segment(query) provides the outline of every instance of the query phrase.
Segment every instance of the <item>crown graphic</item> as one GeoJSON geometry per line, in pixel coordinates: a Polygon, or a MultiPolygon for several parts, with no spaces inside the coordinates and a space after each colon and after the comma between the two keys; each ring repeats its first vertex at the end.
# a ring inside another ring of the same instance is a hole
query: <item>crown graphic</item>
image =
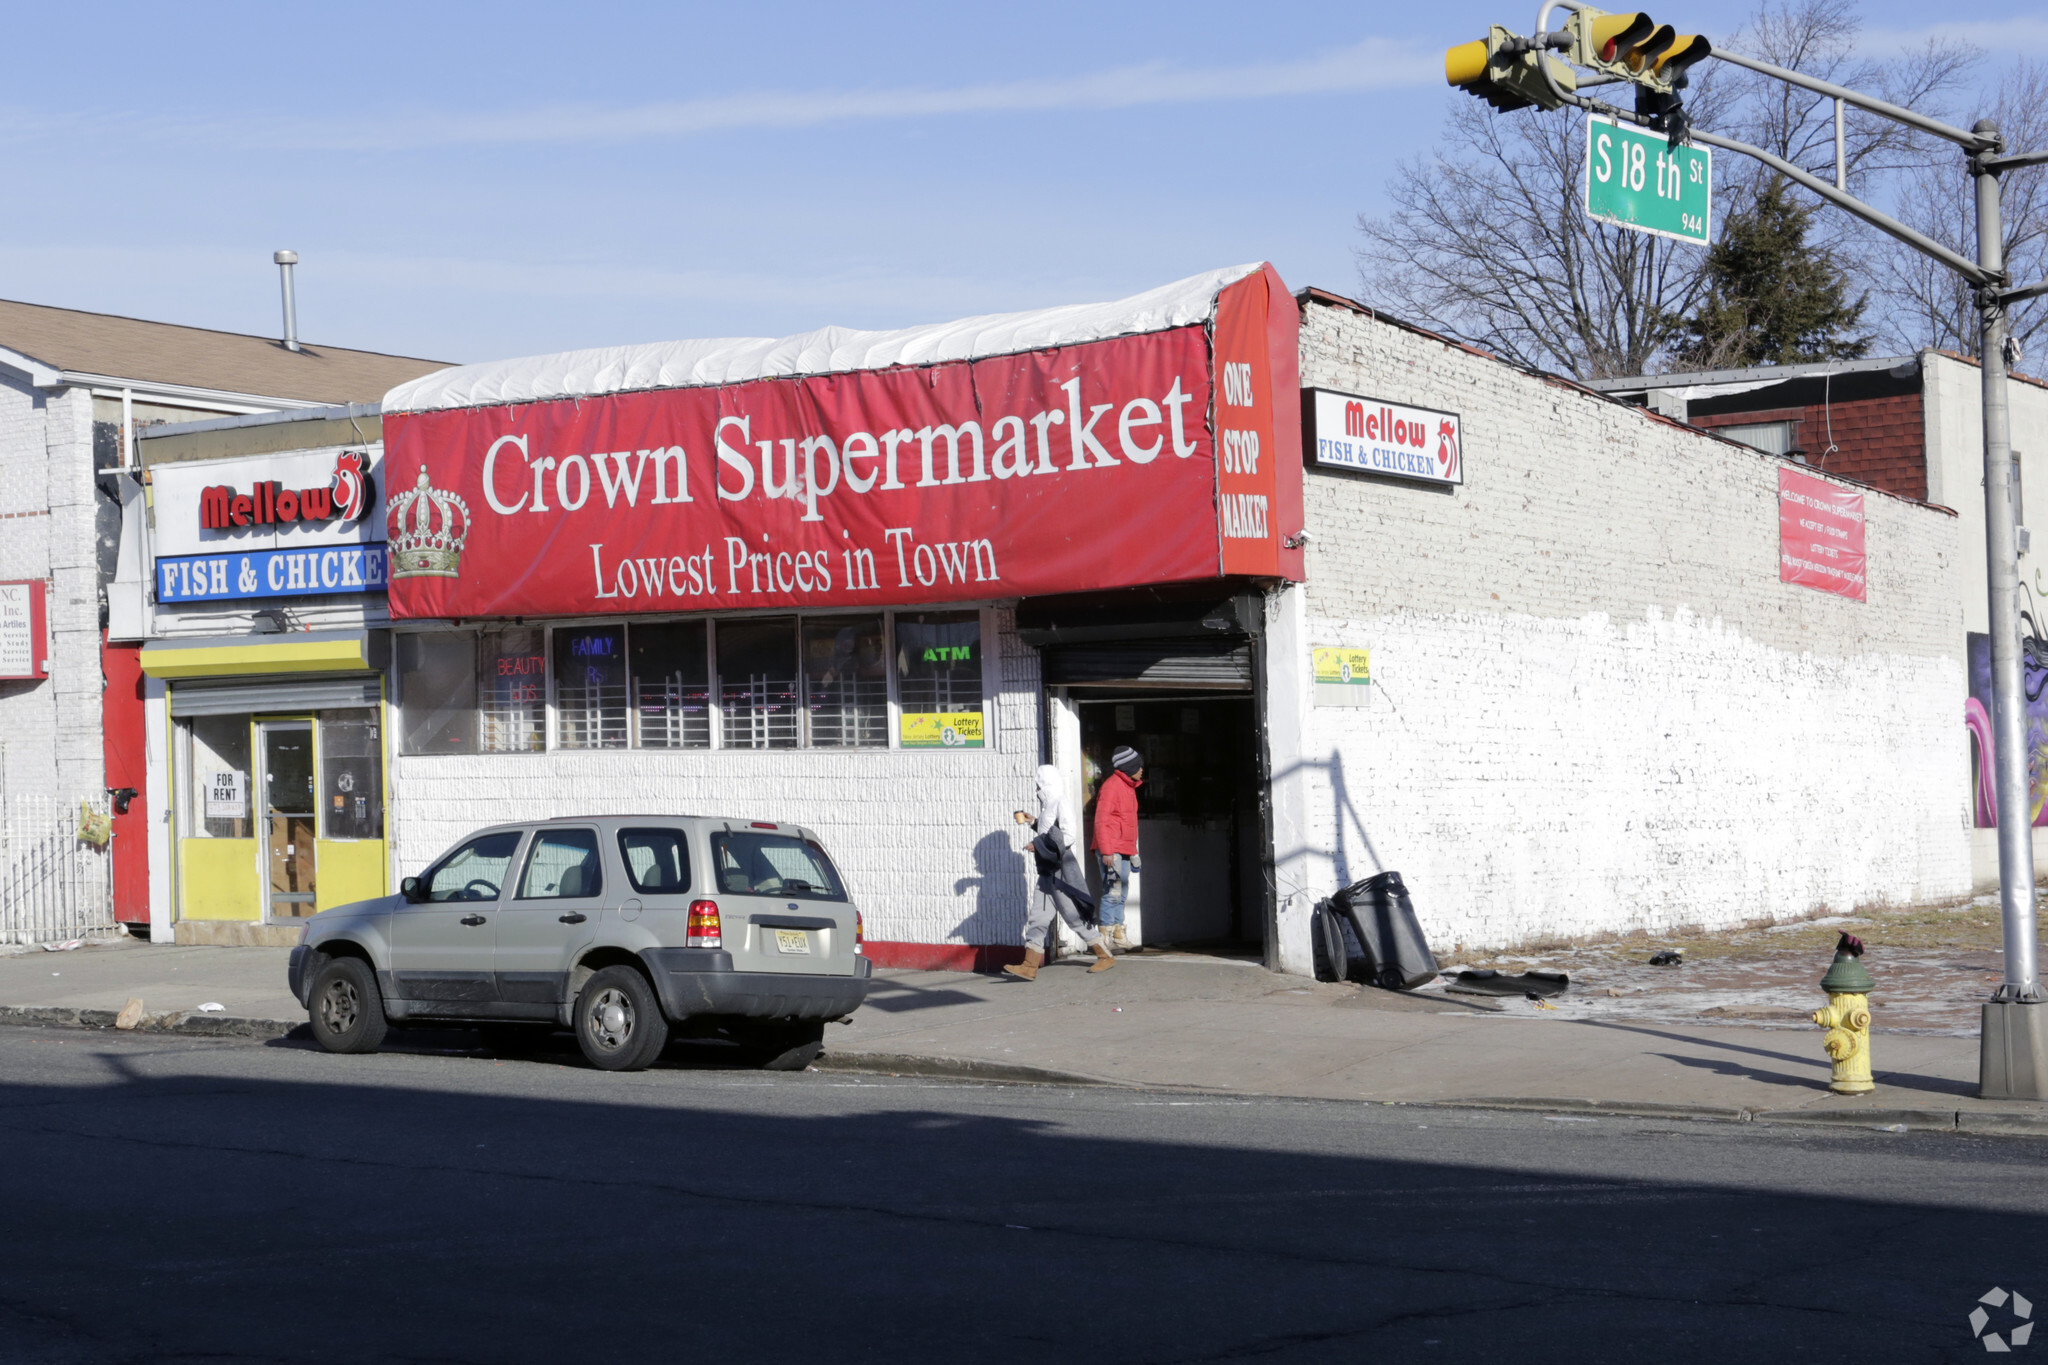
{"type": "Polygon", "coordinates": [[[460,557],[473,522],[466,502],[456,494],[431,487],[426,469],[422,466],[414,488],[392,498],[386,520],[393,579],[420,576],[459,577],[460,557]]]}

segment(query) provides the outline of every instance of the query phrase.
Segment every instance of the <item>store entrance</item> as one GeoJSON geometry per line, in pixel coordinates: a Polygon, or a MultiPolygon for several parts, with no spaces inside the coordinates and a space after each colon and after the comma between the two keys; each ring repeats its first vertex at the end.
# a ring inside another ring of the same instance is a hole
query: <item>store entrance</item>
{"type": "Polygon", "coordinates": [[[258,827],[265,847],[260,860],[265,870],[265,918],[272,920],[308,916],[315,913],[317,864],[315,773],[312,720],[258,720],[259,787],[265,809],[258,827]]]}
{"type": "MultiPolygon", "coordinates": [[[[1256,711],[1247,695],[1148,690],[1138,695],[1108,696],[1109,689],[1072,689],[1079,716],[1085,798],[1091,825],[1095,792],[1110,770],[1115,749],[1127,744],[1142,754],[1146,773],[1139,794],[1139,847],[1142,864],[1127,909],[1130,937],[1149,948],[1261,957],[1265,937],[1264,832],[1259,779],[1256,711]]],[[[1091,876],[1100,877],[1091,857],[1091,876]]]]}
{"type": "MultiPolygon", "coordinates": [[[[177,914],[180,923],[289,925],[330,907],[384,895],[387,883],[381,713],[377,706],[325,707],[281,714],[248,710],[248,703],[291,699],[279,688],[247,698],[173,691],[177,914]]],[[[346,699],[348,694],[332,686],[308,700],[346,699]]]]}

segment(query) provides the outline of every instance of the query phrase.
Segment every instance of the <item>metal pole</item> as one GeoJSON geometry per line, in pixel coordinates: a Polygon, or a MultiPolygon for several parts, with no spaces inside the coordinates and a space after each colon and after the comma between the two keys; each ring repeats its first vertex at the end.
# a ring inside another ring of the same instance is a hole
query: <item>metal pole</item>
{"type": "Polygon", "coordinates": [[[295,295],[293,272],[298,259],[294,250],[282,249],[274,252],[274,262],[280,267],[284,332],[283,343],[289,351],[298,352],[301,348],[297,337],[295,295]]]}
{"type": "Polygon", "coordinates": [[[1971,151],[1991,149],[1995,144],[1972,132],[1966,132],[1933,118],[1841,86],[1716,47],[1709,56],[1832,98],[1842,99],[1857,107],[1939,136],[1971,151]]]}
{"type": "MultiPolygon", "coordinates": [[[[2048,1037],[2038,976],[2031,792],[2019,617],[2019,574],[2012,497],[2012,462],[2004,351],[2008,317],[1996,285],[1980,287],[1982,413],[1994,764],[2004,952],[2004,980],[1984,1009],[1979,1093],[1988,1098],[2048,1098],[2048,1037]]],[[[1978,264],[1988,274],[2003,275],[2004,263],[1999,181],[1996,170],[1972,163],[1977,208],[1978,264]]],[[[1979,134],[1996,134],[1996,125],[1987,119],[1974,127],[1979,134]]]]}
{"type": "MultiPolygon", "coordinates": [[[[1782,175],[1907,245],[1956,271],[1974,285],[1992,282],[1977,263],[1832,186],[1828,182],[1796,165],[1756,147],[1695,128],[1690,135],[1694,142],[1738,152],[1771,167],[1782,175]]],[[[1579,101],[1582,108],[1592,102],[1579,101]]]]}
{"type": "Polygon", "coordinates": [[[1834,101],[1835,146],[1835,188],[1846,191],[1845,107],[1845,102],[1837,97],[1834,101]]]}

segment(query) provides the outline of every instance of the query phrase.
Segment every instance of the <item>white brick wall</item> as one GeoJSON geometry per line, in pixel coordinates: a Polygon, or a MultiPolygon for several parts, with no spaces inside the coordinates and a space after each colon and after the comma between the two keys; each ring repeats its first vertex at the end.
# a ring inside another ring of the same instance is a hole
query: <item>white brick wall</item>
{"type": "MultiPolygon", "coordinates": [[[[1984,537],[1983,438],[1980,369],[1975,365],[1931,350],[1921,352],[1923,415],[1930,501],[1955,509],[1959,517],[1959,574],[1957,580],[1966,631],[1982,633],[1988,630],[1987,564],[1984,537]]],[[[2021,560],[2021,576],[2040,602],[2048,602],[2048,387],[2013,379],[2008,384],[2011,447],[2020,457],[2023,468],[2022,501],[2037,547],[2021,560]]]]}
{"type": "Polygon", "coordinates": [[[46,582],[52,676],[44,681],[0,681],[0,792],[70,798],[103,789],[102,714],[98,589],[96,578],[90,394],[81,389],[42,391],[10,376],[0,375],[0,580],[42,579],[46,582]]]}
{"type": "Polygon", "coordinates": [[[569,815],[668,811],[737,816],[807,825],[821,834],[863,911],[870,940],[978,944],[1019,942],[1027,883],[1014,809],[1032,807],[1041,727],[1038,656],[1015,639],[1013,613],[999,611],[996,645],[1001,684],[996,696],[994,747],[980,751],[691,751],[558,751],[545,754],[399,757],[393,764],[394,853],[399,876],[413,874],[465,833],[488,823],[569,815]]]}
{"type": "Polygon", "coordinates": [[[1432,943],[1472,947],[1691,924],[1715,925],[1874,902],[1927,900],[1968,891],[1968,760],[1959,722],[1965,692],[1957,520],[1945,512],[1869,493],[1867,604],[1778,582],[1777,462],[1381,321],[1314,304],[1304,311],[1302,383],[1462,413],[1467,483],[1454,492],[1311,469],[1307,477],[1306,644],[1370,647],[1375,688],[1369,708],[1306,711],[1302,852],[1281,849],[1281,892],[1306,889],[1283,913],[1283,958],[1305,967],[1307,901],[1375,869],[1365,843],[1408,881],[1432,943]]]}

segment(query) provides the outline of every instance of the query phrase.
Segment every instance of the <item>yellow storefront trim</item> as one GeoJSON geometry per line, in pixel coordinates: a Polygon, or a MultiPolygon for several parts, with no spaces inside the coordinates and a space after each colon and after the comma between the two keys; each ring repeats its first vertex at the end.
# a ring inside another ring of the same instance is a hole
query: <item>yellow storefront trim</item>
{"type": "Polygon", "coordinates": [[[262,919],[262,893],[257,864],[259,841],[252,839],[204,838],[180,838],[178,856],[180,886],[179,911],[180,919],[256,921],[262,919]]]}
{"type": "Polygon", "coordinates": [[[385,892],[385,843],[381,840],[355,840],[335,841],[317,838],[315,842],[316,884],[316,909],[322,911],[342,905],[383,896],[385,892]]]}
{"type": "Polygon", "coordinates": [[[141,661],[142,670],[149,676],[170,679],[279,674],[297,672],[326,672],[373,671],[364,635],[345,638],[222,645],[144,649],[141,661]]]}

